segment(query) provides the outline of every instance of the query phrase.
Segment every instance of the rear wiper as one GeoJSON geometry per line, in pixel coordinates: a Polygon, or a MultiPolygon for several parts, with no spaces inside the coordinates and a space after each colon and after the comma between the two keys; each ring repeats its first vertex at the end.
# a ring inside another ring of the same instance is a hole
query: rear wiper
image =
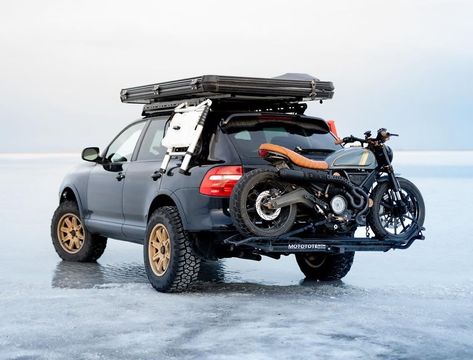
{"type": "Polygon", "coordinates": [[[331,153],[335,151],[334,149],[322,148],[301,148],[300,146],[296,146],[294,150],[297,152],[302,153],[315,153],[319,152],[326,153],[331,153]]]}

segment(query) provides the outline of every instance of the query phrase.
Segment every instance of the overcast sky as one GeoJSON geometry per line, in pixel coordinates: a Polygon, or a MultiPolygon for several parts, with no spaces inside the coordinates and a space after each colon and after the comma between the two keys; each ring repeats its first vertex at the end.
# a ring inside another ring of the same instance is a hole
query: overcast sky
{"type": "Polygon", "coordinates": [[[459,1],[251,1],[24,1],[2,1],[0,16],[0,109],[1,133],[0,152],[78,152],[87,145],[104,146],[126,124],[139,117],[140,105],[120,104],[119,95],[120,88],[205,74],[236,75],[270,77],[289,72],[304,72],[335,83],[335,98],[322,104],[311,104],[307,113],[336,120],[341,134],[362,134],[365,130],[385,127],[402,135],[390,144],[397,149],[472,149],[473,77],[473,1],[459,1]]]}

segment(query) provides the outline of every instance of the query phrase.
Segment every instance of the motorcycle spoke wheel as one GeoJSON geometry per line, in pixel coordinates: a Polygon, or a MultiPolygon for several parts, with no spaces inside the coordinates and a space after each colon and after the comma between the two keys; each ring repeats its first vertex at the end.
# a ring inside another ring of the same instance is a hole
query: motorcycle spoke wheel
{"type": "Polygon", "coordinates": [[[264,201],[270,200],[270,198],[280,196],[286,193],[285,187],[276,182],[267,182],[263,184],[257,184],[248,194],[246,208],[250,221],[257,227],[262,230],[273,230],[278,228],[285,224],[289,215],[290,207],[286,207],[279,209],[269,209],[264,207],[264,201]],[[258,198],[261,194],[266,192],[271,195],[267,196],[265,200],[258,203],[258,198]],[[262,217],[262,215],[267,217],[266,219],[262,217]]]}
{"type": "Polygon", "coordinates": [[[405,233],[408,232],[417,221],[417,215],[419,211],[417,202],[414,196],[405,189],[401,189],[401,197],[407,209],[405,213],[401,213],[396,204],[393,189],[389,189],[383,196],[380,207],[379,214],[380,221],[385,230],[390,234],[396,236],[401,236],[405,233]]]}

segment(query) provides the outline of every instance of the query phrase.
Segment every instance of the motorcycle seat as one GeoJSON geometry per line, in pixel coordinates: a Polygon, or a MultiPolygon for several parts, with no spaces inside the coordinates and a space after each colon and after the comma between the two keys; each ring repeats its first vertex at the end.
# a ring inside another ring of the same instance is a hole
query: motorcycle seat
{"type": "Polygon", "coordinates": [[[277,145],[273,144],[265,143],[260,145],[259,150],[265,150],[269,152],[278,154],[282,155],[287,158],[293,163],[298,166],[310,169],[319,170],[327,170],[329,166],[327,162],[323,161],[312,160],[297,153],[296,152],[282,146],[277,145]]]}

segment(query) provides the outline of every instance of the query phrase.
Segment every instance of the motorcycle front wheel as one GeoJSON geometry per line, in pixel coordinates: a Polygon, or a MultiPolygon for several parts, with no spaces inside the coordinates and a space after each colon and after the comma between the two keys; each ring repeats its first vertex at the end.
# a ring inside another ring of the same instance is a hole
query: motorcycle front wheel
{"type": "Polygon", "coordinates": [[[280,180],[275,170],[261,169],[256,169],[245,174],[239,181],[234,188],[230,200],[230,212],[234,225],[241,234],[248,237],[252,236],[267,237],[276,237],[284,234],[290,230],[294,223],[297,212],[297,206],[294,204],[277,209],[272,209],[267,206],[267,202],[272,199],[276,198],[292,190],[290,185],[280,180]]]}
{"type": "Polygon", "coordinates": [[[405,211],[401,210],[396,204],[393,187],[389,181],[378,184],[374,190],[371,196],[373,203],[368,216],[368,222],[376,237],[380,239],[390,238],[399,239],[408,239],[417,233],[423,225],[425,217],[425,208],[424,201],[420,192],[416,186],[408,180],[403,178],[398,178],[401,189],[401,197],[405,205],[405,211]]]}

